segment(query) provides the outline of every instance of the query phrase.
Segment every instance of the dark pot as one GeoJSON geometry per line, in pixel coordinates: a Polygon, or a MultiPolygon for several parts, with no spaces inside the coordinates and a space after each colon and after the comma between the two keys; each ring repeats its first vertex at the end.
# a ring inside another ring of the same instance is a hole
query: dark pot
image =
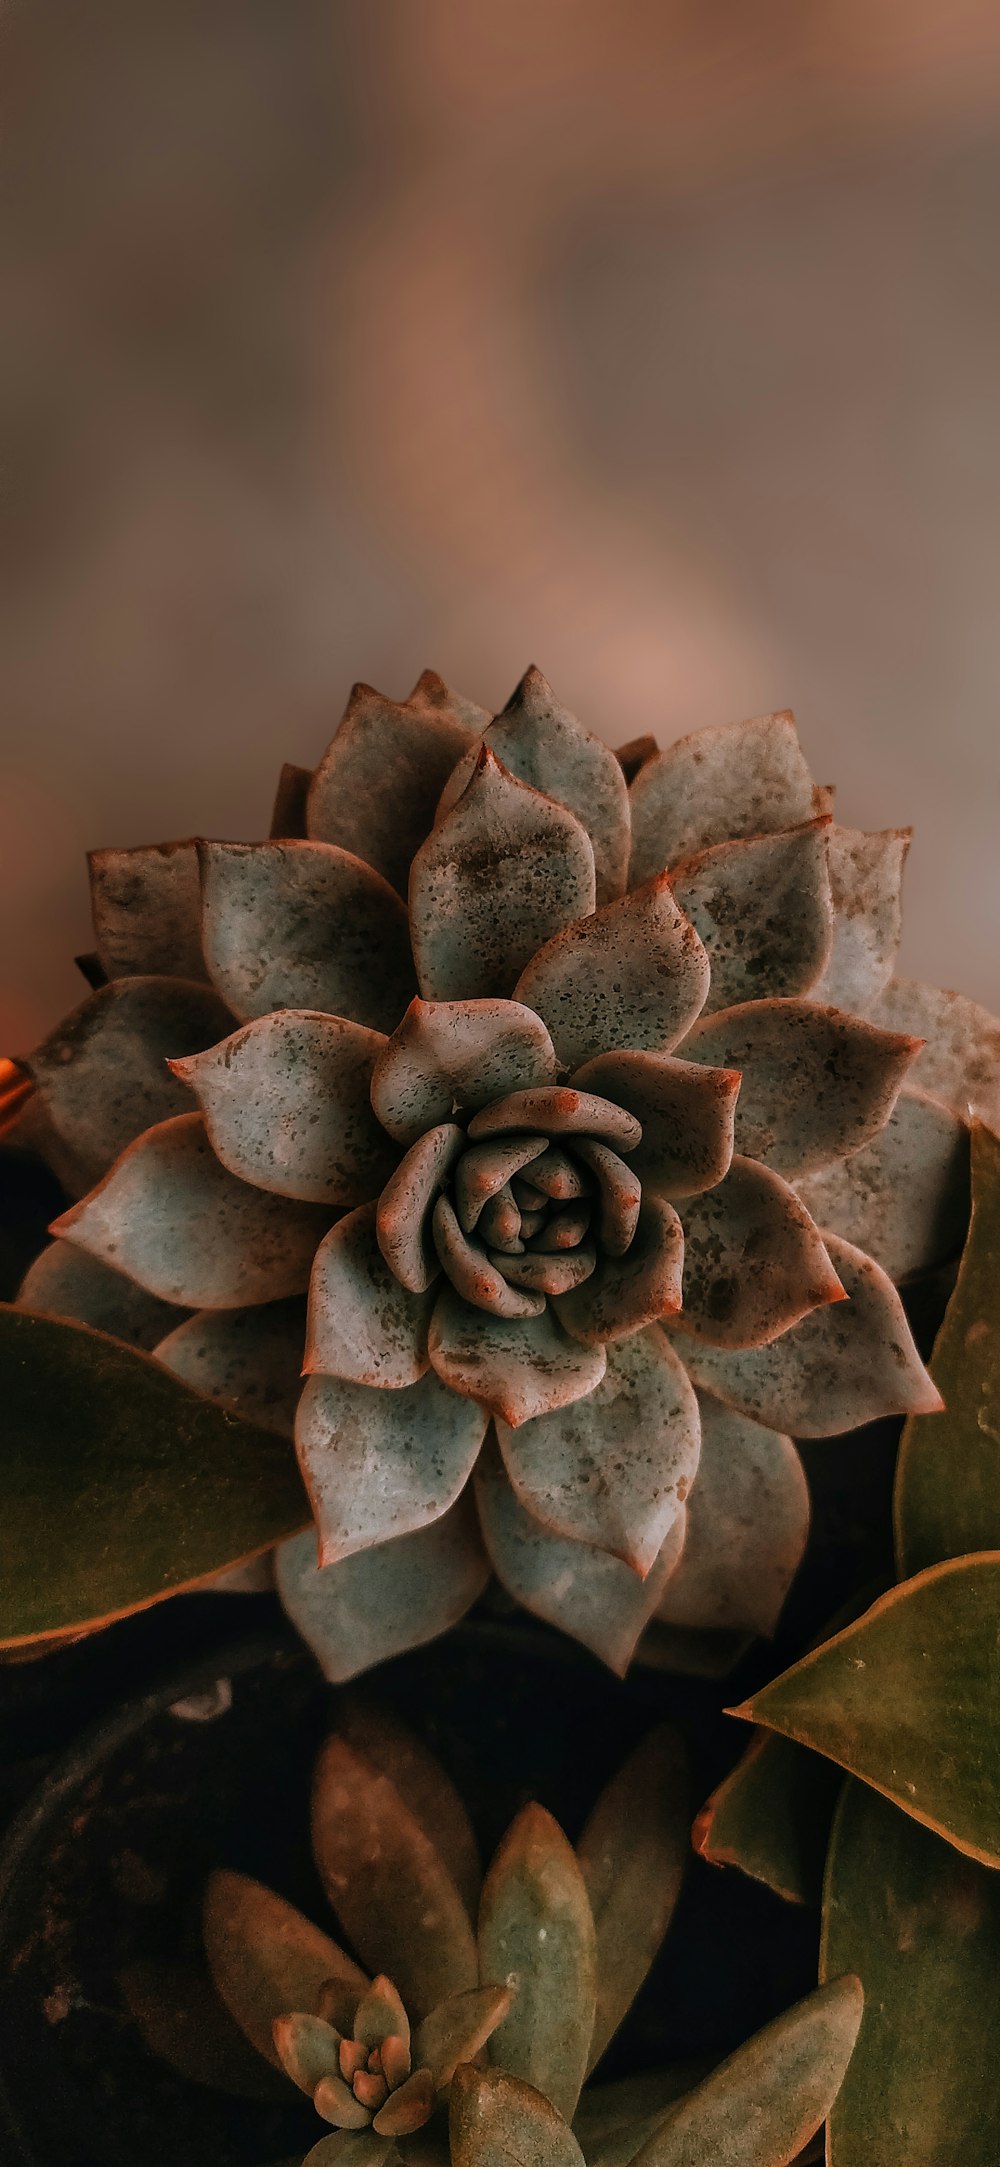
{"type": "MultiPolygon", "coordinates": [[[[329,1918],[308,1846],[308,1789],[312,1759],[335,1714],[337,1696],[290,1633],[278,1627],[201,1661],[100,1724],[54,1767],[16,1824],[0,1865],[0,2115],[4,2160],[48,2167],[254,2167],[303,2153],[321,2132],[310,2107],[292,2094],[287,2105],[239,2099],[180,2076],[143,2043],[121,1982],[136,1961],[185,1962],[198,1957],[200,1896],[208,1870],[222,1863],[261,1877],[322,1922],[329,1918]]],[[[522,1802],[538,1797],[575,1837],[601,1785],[651,1723],[668,1715],[688,1737],[693,1763],[692,1805],[697,1805],[732,1752],[732,1726],[719,1725],[717,1688],[636,1671],[624,1686],[567,1641],[528,1626],[481,1621],[374,1673],[364,1686],[421,1731],[465,1795],[487,1857],[522,1802]]],[[[602,2072],[607,2075],[707,2051],[723,2053],[812,1984],[817,1923],[736,1874],[721,1874],[695,1861],[666,1948],[602,2072]]]]}

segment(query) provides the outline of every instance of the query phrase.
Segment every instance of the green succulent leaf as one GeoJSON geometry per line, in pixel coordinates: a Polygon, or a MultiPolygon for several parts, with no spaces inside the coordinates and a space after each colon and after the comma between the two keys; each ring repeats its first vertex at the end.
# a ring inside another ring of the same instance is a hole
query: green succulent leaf
{"type": "Polygon", "coordinates": [[[431,1640],[457,1622],[482,1593],[490,1574],[480,1538],[475,1506],[467,1490],[448,1513],[420,1530],[323,1568],[318,1567],[316,1530],[311,1527],[279,1546],[276,1555],[276,1579],[282,1602],[298,1632],[312,1649],[326,1677],[338,1684],[387,1659],[431,1640]]]}
{"type": "Polygon", "coordinates": [[[793,715],[786,710],[684,737],[643,763],[630,789],[632,824],[631,888],[667,865],[676,865],[706,847],[732,838],[758,836],[794,827],[808,820],[813,808],[812,780],[798,741],[793,715]]]}
{"type": "Polygon", "coordinates": [[[595,2020],[588,2061],[588,2071],[595,2066],[622,2021],[645,1978],[665,1934],[680,1891],[689,1849],[688,1768],[683,1748],[675,1733],[663,1726],[650,1733],[608,1784],[589,1816],[576,1851],[596,1927],[597,1989],[595,2020]]]}
{"type": "Polygon", "coordinates": [[[323,2018],[309,2011],[296,2011],[275,2018],[273,2029],[273,2042],[282,2066],[294,2083],[310,2097],[323,2078],[340,2074],[338,2056],[342,2035],[323,2018]]]}
{"type": "Polygon", "coordinates": [[[1000,2145],[1000,2063],[995,2046],[1000,2025],[1000,1876],[958,1853],[862,1785],[848,1783],[834,1826],[827,1875],[822,1964],[825,1973],[856,1967],[866,1981],[866,2008],[855,2055],[832,2114],[829,2136],[831,2167],[968,2167],[995,2167],[1000,2145]]]}
{"type": "Polygon", "coordinates": [[[1000,1547],[1000,1212],[1000,1138],[982,1123],[975,1123],[972,1138],[972,1215],[958,1278],[929,1366],[946,1411],[911,1417],[904,1428],[897,1467],[894,1509],[898,1566],[907,1575],[944,1559],[1000,1547]]]}
{"type": "Polygon", "coordinates": [[[459,2063],[474,2061],[490,2036],[510,2008],[512,1993],[508,1987],[484,1985],[450,1997],[429,2013],[417,2030],[413,2043],[414,2065],[430,2068],[436,2089],[441,2091],[448,2086],[459,2063]]]}
{"type": "MultiPolygon", "coordinates": [[[[302,2162],[302,2167],[391,2167],[391,2162],[399,2158],[392,2139],[379,2136],[370,2126],[358,2130],[340,2129],[331,2131],[312,2147],[302,2162]]],[[[280,2163],[280,2167],[300,2167],[297,2159],[280,2163]]]]}
{"type": "Polygon", "coordinates": [[[787,1901],[819,1906],[829,1829],[843,1779],[838,1768],[794,1741],[774,1732],[759,1734],[700,1811],[692,1835],[696,1852],[718,1867],[732,1865],[770,1887],[787,1901]]]}
{"type": "Polygon", "coordinates": [[[1000,1866],[1000,1728],[996,1720],[1000,1682],[1000,1553],[988,1553],[936,1565],[882,1597],[861,1619],[832,1637],[734,1712],[824,1753],[975,1859],[1000,1866]]]}
{"type": "Polygon", "coordinates": [[[338,1727],[351,1747],[392,1783],[441,1856],[464,1897],[471,1916],[476,1916],[482,1877],[477,1843],[463,1799],[441,1766],[426,1746],[387,1710],[374,1704],[369,1698],[352,1693],[345,1696],[338,1709],[338,1727]]]}
{"type": "Polygon", "coordinates": [[[827,1984],[766,2027],[672,2108],[636,2155],[636,2167],[739,2167],[788,2167],[830,2111],[854,2048],[863,2009],[863,1991],[857,1977],[847,1976],[827,1984]]]}
{"type": "Polygon", "coordinates": [[[465,1902],[439,1851],[389,1778],[336,1734],[327,1741],[319,1757],[314,1780],[312,1815],[313,1847],[323,1884],[349,1939],[372,1969],[387,1973],[394,1982],[412,2019],[419,2021],[441,2001],[478,1983],[475,1941],[465,1902]]]}
{"type": "Polygon", "coordinates": [[[711,2061],[703,2058],[585,2088],[572,2127],[583,2150],[588,2167],[627,2167],[648,2137],[652,2136],[664,2119],[665,2110],[703,2079],[712,2067],[711,2061]]]}
{"type": "Polygon", "coordinates": [[[366,1976],[334,1941],[277,1894],[244,1874],[220,1870],[210,1876],[204,1897],[203,1928],[205,1949],[215,1986],[225,2006],[252,2044],[276,2067],[283,2066],[272,2036],[275,2021],[294,2010],[314,2010],[325,1985],[324,2008],[338,2030],[349,2032],[355,2009],[368,1984],[366,1976]],[[343,1998],[334,2001],[330,1982],[339,1982],[343,1998]]]}
{"type": "Polygon", "coordinates": [[[557,2109],[531,2085],[510,2075],[464,2067],[457,2071],[451,2092],[450,2141],[452,2167],[503,2167],[583,2167],[583,2155],[574,2136],[557,2109]]]}
{"type": "Polygon", "coordinates": [[[563,1832],[541,1805],[530,1804],[518,1815],[496,1853],[484,1883],[479,1922],[479,1967],[483,1982],[508,1983],[515,1993],[510,2011],[491,2037],[488,2053],[491,2066],[534,2086],[569,2120],[574,2113],[587,2067],[596,2011],[597,1945],[595,1926],[583,1873],[563,1832]]]}
{"type": "Polygon", "coordinates": [[[10,1643],[100,1622],[149,1605],[282,1541],[308,1520],[308,1508],[291,1448],[280,1436],[216,1406],[173,1377],[149,1356],[75,1323],[25,1313],[0,1305],[0,1373],[3,1407],[3,1470],[0,1518],[0,1642],[10,1643]]]}

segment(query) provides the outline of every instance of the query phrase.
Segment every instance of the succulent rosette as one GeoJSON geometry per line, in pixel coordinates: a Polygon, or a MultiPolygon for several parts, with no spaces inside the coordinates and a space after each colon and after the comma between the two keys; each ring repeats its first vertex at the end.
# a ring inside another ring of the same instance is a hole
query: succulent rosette
{"type": "Polygon", "coordinates": [[[686,1633],[771,1631],[807,1537],[808,1491],[792,1438],[830,1437],[877,1417],[938,1406],[894,1285],[957,1251],[967,1216],[967,1106],[989,1087],[992,1020],[960,998],[892,981],[906,833],[868,835],[834,825],[831,791],[814,788],[788,713],[694,734],[660,753],[647,739],[617,755],[579,725],[532,669],[494,720],[427,673],[404,703],[359,686],[316,772],[285,770],[271,839],[99,852],[91,864],[101,986],[30,1061],[35,1125],[79,1199],[53,1227],[58,1239],[31,1269],[20,1300],[130,1337],[203,1391],[293,1431],[318,1530],[279,1552],[278,1581],[291,1614],[336,1678],[437,1633],[465,1613],[493,1571],[512,1597],[623,1669],[652,1619],[686,1633]]]}

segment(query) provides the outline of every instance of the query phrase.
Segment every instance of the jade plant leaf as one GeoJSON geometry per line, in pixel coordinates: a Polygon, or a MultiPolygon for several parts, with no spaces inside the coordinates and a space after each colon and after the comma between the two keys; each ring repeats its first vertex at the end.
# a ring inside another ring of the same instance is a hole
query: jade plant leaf
{"type": "Polygon", "coordinates": [[[453,2167],[496,2167],[501,2160],[508,2167],[583,2167],[583,2156],[573,2134],[555,2107],[527,2082],[492,2070],[484,2072],[466,2066],[457,2071],[451,2093],[450,2148],[453,2167]]]}
{"type": "Polygon", "coordinates": [[[699,1812],[693,1827],[694,1851],[716,1866],[734,1866],[767,1885],[787,1901],[819,1906],[826,1850],[833,1810],[843,1782],[841,1772],[826,1760],[776,1732],[759,1734],[699,1812]]]}
{"type": "Polygon", "coordinates": [[[946,1407],[944,1412],[910,1417],[904,1429],[897,1466],[894,1510],[898,1567],[906,1575],[939,1561],[974,1551],[1000,1548],[1000,1272],[1000,1138],[979,1122],[972,1131],[972,1217],[957,1280],[929,1367],[946,1407]]]}
{"type": "Polygon", "coordinates": [[[1000,2060],[995,2047],[1000,2023],[1000,1876],[955,1851],[862,1785],[850,1783],[836,1817],[828,1866],[822,1962],[826,1974],[850,1965],[864,1976],[866,2008],[855,2056],[831,2114],[830,2167],[995,2167],[1000,2126],[1000,2060]]]}
{"type": "Polygon", "coordinates": [[[859,1979],[848,1975],[822,1987],[757,2034],[672,2108],[636,2156],[636,2167],[740,2167],[788,2167],[827,2115],[848,2066],[862,2016],[863,1994],[859,1979]]]}
{"type": "Polygon", "coordinates": [[[3,1477],[0,1519],[0,1642],[13,1643],[134,1612],[268,1548],[308,1522],[308,1508],[291,1446],[273,1430],[255,1425],[197,1394],[144,1353],[78,1324],[19,1311],[0,1305],[0,1373],[3,1407],[3,1477]]]}
{"type": "Polygon", "coordinates": [[[290,2010],[315,2010],[321,1987],[326,1986],[325,2006],[330,2007],[329,1983],[336,1981],[343,1997],[336,2009],[340,2029],[349,2031],[357,2004],[368,1984],[366,1976],[334,1940],[273,1891],[247,1876],[221,1869],[209,1876],[203,1911],[204,1944],[214,1984],[227,2009],[255,2048],[276,2067],[282,2067],[273,2042],[273,2021],[290,2010]]]}
{"type": "Polygon", "coordinates": [[[677,1901],[688,1857],[689,1837],[688,1769],[684,1750],[676,1734],[664,1726],[650,1732],[605,1789],[592,1810],[576,1850],[594,1920],[597,1950],[597,1999],[587,2071],[596,2065],[643,1983],[667,1929],[677,1901]]]}
{"type": "Polygon", "coordinates": [[[583,1874],[572,1849],[558,1825],[541,1806],[532,1803],[518,1815],[496,1853],[484,1882],[479,1921],[480,1977],[487,1982],[505,1982],[515,1989],[511,2010],[492,2036],[488,2050],[491,2066],[536,2087],[569,2121],[574,2113],[587,2067],[596,2011],[597,1949],[595,1926],[583,1874]]]}
{"type": "Polygon", "coordinates": [[[350,1692],[339,1702],[338,1727],[350,1746],[392,1783],[441,1856],[464,1897],[471,1916],[475,1916],[482,1880],[478,1846],[464,1801],[435,1756],[385,1708],[375,1705],[370,1698],[350,1692]]]}
{"type": "Polygon", "coordinates": [[[733,1712],[813,1747],[893,1800],[913,1818],[948,1838],[962,1852],[987,1864],[1000,1865],[1000,1728],[996,1721],[1000,1681],[1000,1552],[953,1560],[931,1568],[886,1594],[861,1618],[815,1650],[733,1712]]]}
{"type": "Polygon", "coordinates": [[[389,1777],[350,1746],[345,1738],[334,1733],[321,1751],[315,1771],[312,1810],[313,1849],[324,1887],[350,1942],[373,1970],[391,1976],[411,2017],[420,2020],[443,1999],[479,1984],[474,1935],[463,1898],[440,1853],[389,1777]]]}

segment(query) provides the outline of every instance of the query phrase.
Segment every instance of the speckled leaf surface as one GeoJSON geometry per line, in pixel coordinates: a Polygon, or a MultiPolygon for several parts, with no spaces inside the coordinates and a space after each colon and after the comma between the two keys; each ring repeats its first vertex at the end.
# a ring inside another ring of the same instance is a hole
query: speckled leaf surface
{"type": "Polygon", "coordinates": [[[156,1357],[175,1376],[251,1420],[272,1427],[291,1439],[301,1383],[302,1354],[305,1335],[305,1305],[300,1299],[248,1309],[199,1312],[160,1339],[155,1349],[156,1357]]]}
{"type": "Polygon", "coordinates": [[[439,1296],[432,1317],[429,1340],[431,1362],[441,1381],[456,1393],[470,1396],[514,1429],[537,1416],[567,1406],[591,1391],[604,1375],[606,1360],[603,1348],[582,1346],[567,1335],[549,1308],[536,1316],[513,1318],[490,1315],[466,1302],[449,1286],[439,1296]]]}
{"type": "Polygon", "coordinates": [[[945,1558],[985,1549],[1000,1549],[1000,1161],[1000,1139],[978,1122],[972,1132],[972,1217],[957,1281],[931,1360],[931,1373],[944,1401],[944,1411],[910,1418],[904,1430],[897,1466],[894,1508],[898,1569],[907,1576],[945,1558]]]}
{"type": "Polygon", "coordinates": [[[276,1581],[283,1606],[330,1682],[341,1683],[406,1650],[425,1644],[458,1622],[482,1593],[491,1573],[481,1540],[476,1510],[466,1490],[451,1511],[418,1532],[356,1554],[333,1566],[318,1567],[316,1530],[311,1527],[281,1545],[276,1554],[276,1581]]]}
{"type": "Polygon", "coordinates": [[[859,1979],[849,1975],[825,1985],[762,2030],[668,2112],[659,2128],[638,2153],[635,2167],[788,2167],[830,2110],[849,2063],[861,2022],[863,1995],[859,1979]]]}
{"type": "Polygon", "coordinates": [[[784,1900],[819,1907],[832,1815],[844,1781],[841,1771],[823,1758],[776,1732],[760,1732],[700,1811],[694,1823],[693,1841],[696,1852],[718,1867],[734,1866],[770,1887],[784,1900]]]}
{"type": "Polygon", "coordinates": [[[378,1199],[376,1223],[379,1248],[400,1284],[414,1293],[423,1293],[440,1276],[440,1264],[432,1232],[432,1218],[437,1199],[465,1146],[465,1131],[453,1121],[439,1124],[411,1146],[378,1199]]]}
{"type": "Polygon", "coordinates": [[[700,1426],[696,1396],[665,1335],[653,1326],[608,1348],[606,1373],[593,1391],[567,1408],[533,1419],[514,1431],[501,1422],[496,1428],[509,1479],[522,1505],[547,1530],[616,1555],[643,1578],[651,1570],[695,1478],[699,1455],[700,1426]]]}
{"type": "Polygon", "coordinates": [[[504,1837],[485,1876],[479,1915],[479,1964],[483,1982],[510,1984],[513,1994],[511,2008],[488,2042],[489,2065],[536,2087],[569,2122],[575,2110],[587,2066],[596,2010],[597,1939],[585,1882],[572,1847],[555,1821],[539,1804],[529,1804],[521,1811],[504,1837]]]}
{"type": "Polygon", "coordinates": [[[849,1966],[865,1979],[866,2007],[855,2054],[830,2118],[829,2159],[833,2167],[993,2167],[1000,2147],[1000,2064],[995,2047],[1000,2021],[1000,1875],[954,1851],[861,1784],[848,1783],[835,1819],[827,1870],[821,1966],[827,1977],[849,1966]]]}
{"type": "Polygon", "coordinates": [[[376,1205],[367,1203],[338,1221],[320,1245],[313,1266],[310,1284],[307,1337],[303,1364],[304,1370],[370,1387],[399,1388],[415,1384],[428,1368],[427,1337],[434,1292],[413,1293],[401,1284],[386,1261],[376,1238],[376,1205]]]}
{"type": "Polygon", "coordinates": [[[496,2071],[481,2071],[466,2067],[458,2072],[452,2088],[449,2133],[451,2159],[455,2167],[495,2167],[502,2160],[506,2167],[583,2167],[583,2155],[570,2129],[551,2103],[527,2083],[496,2071]]]}
{"type": "Polygon", "coordinates": [[[873,1011],[873,1019],[886,1029],[910,1033],[927,1041],[916,1057],[910,1079],[917,1087],[941,1099],[964,1119],[972,1112],[996,1129],[1000,1129],[1000,1019],[962,994],[899,977],[890,980],[873,1011]]]}
{"type": "Polygon", "coordinates": [[[138,977],[112,982],[91,994],[27,1060],[28,1073],[35,1079],[44,1110],[90,1183],[97,1181],[132,1140],[151,1125],[194,1108],[195,1100],[185,1081],[168,1067],[169,1058],[197,1053],[231,1029],[232,1017],[214,989],[179,979],[138,977]]]}
{"type": "Polygon", "coordinates": [[[985,1864],[1000,1865],[1000,1731],[995,1721],[1000,1685],[1000,1553],[987,1553],[934,1566],[884,1595],[867,1613],[762,1689],[735,1712],[818,1750],[895,1802],[903,1811],[985,1864]]]}
{"type": "Polygon", "coordinates": [[[790,711],[781,711],[732,725],[692,733],[644,763],[631,786],[632,846],[629,885],[636,887],[666,866],[674,866],[710,845],[732,839],[772,833],[805,823],[814,811],[812,783],[790,711]]]}
{"type": "Polygon", "coordinates": [[[735,1112],[741,1079],[736,1069],[717,1069],[655,1053],[623,1050],[600,1055],[586,1062],[570,1079],[575,1088],[607,1097],[633,1114],[642,1127],[642,1140],[629,1154],[629,1166],[643,1184],[671,1200],[696,1195],[722,1180],[733,1154],[735,1112]]]}
{"type": "Polygon", "coordinates": [[[606,1787],[589,1815],[576,1850],[595,1923],[597,1955],[597,1991],[595,2021],[588,2057],[588,2072],[595,2067],[626,2014],[646,1976],[673,1916],[689,1855],[689,1771],[683,1746],[676,1733],[661,1725],[647,1735],[606,1787]]]}
{"type": "Polygon", "coordinates": [[[538,1013],[548,1025],[561,1064],[572,1067],[599,1053],[621,1048],[669,1052],[694,1022],[703,1007],[709,983],[709,963],[698,937],[676,900],[666,877],[657,878],[627,897],[609,903],[549,940],[525,967],[515,989],[516,998],[538,1013]]]}
{"type": "Polygon", "coordinates": [[[296,1445],[319,1532],[321,1565],[335,1564],[361,1550],[413,1533],[439,1518],[456,1500],[472,1471],[486,1428],[486,1417],[474,1401],[448,1391],[432,1372],[400,1390],[383,1390],[326,1376],[311,1376],[304,1386],[296,1418],[296,1445]]]}
{"type": "Polygon", "coordinates": [[[897,1282],[933,1268],[961,1250],[969,1213],[969,1132],[966,1124],[946,1106],[922,1093],[903,1088],[883,1129],[861,1150],[795,1184],[813,1218],[867,1252],[897,1282]]]}
{"type": "Polygon", "coordinates": [[[126,1151],[96,1188],[54,1222],[52,1229],[102,1261],[126,1272],[150,1293],[189,1308],[227,1308],[284,1299],[306,1291],[314,1252],[331,1219],[329,1208],[287,1199],[250,1186],[224,1169],[210,1147],[200,1113],[175,1117],[145,1132],[126,1151]]]}
{"type": "Polygon", "coordinates": [[[388,700],[364,684],[355,685],[339,729],[317,768],[307,795],[307,825],[309,837],[344,849],[374,868],[403,895],[411,860],[432,825],[438,798],[448,775],[474,739],[469,724],[447,706],[432,707],[417,696],[402,704],[388,700]]]}
{"type": "Polygon", "coordinates": [[[791,1439],[754,1423],[703,1394],[699,1401],[701,1448],[698,1472],[687,1506],[687,1529],[683,1554],[657,1612],[667,1624],[698,1629],[744,1631],[763,1636],[773,1633],[793,1577],[804,1552],[809,1526],[809,1494],[803,1467],[791,1439]]]}
{"type": "Polygon", "coordinates": [[[839,1237],[829,1235],[824,1246],[849,1299],[820,1307],[768,1345],[739,1352],[712,1346],[687,1334],[683,1342],[684,1362],[695,1382],[726,1404],[773,1429],[798,1437],[833,1436],[886,1414],[934,1411],[941,1399],[919,1358],[896,1289],[877,1265],[839,1237]]]}
{"type": "Polygon", "coordinates": [[[29,1268],[18,1291],[17,1307],[85,1324],[146,1351],[152,1351],[160,1340],[178,1324],[177,1306],[150,1295],[122,1273],[76,1247],[70,1242],[57,1239],[40,1252],[29,1268]]]}
{"type": "Polygon", "coordinates": [[[206,976],[200,937],[200,885],[196,843],[190,840],[134,848],[94,850],[89,857],[92,916],[98,955],[109,979],[154,974],[200,979],[206,976]]]}
{"type": "Polygon", "coordinates": [[[892,974],[901,933],[901,880],[910,840],[909,829],[870,832],[848,829],[832,824],[828,831],[828,860],[833,909],[833,940],[829,959],[813,994],[816,998],[858,1015],[869,1014],[892,974]]]}
{"type": "Polygon", "coordinates": [[[412,2020],[420,2020],[447,1997],[480,1984],[475,1941],[464,1899],[439,1853],[391,1780],[335,1733],[323,1746],[316,1765],[312,1803],[313,1850],[325,1889],[349,1941],[372,1971],[386,1973],[398,1989],[412,2020]]]}
{"type": "Polygon", "coordinates": [[[790,1177],[810,1172],[861,1147],[880,1128],[889,1115],[915,1050],[911,1037],[886,1031],[810,1000],[770,999],[744,1003],[699,1022],[683,1043],[683,1058],[740,1071],[742,1082],[736,1108],[735,1149],[790,1177]]]}
{"type": "Polygon", "coordinates": [[[554,1305],[560,1321],[572,1337],[591,1347],[613,1344],[644,1327],[678,1313],[682,1301],[683,1231],[674,1207],[654,1193],[641,1202],[635,1234],[624,1256],[601,1254],[593,1273],[582,1285],[556,1298],[554,1305]]]}
{"type": "Polygon", "coordinates": [[[510,996],[526,964],[544,942],[595,907],[594,862],[589,838],[571,813],[509,775],[485,747],[465,792],[428,837],[413,861],[409,892],[411,934],[421,993],[428,999],[444,1000],[510,996]]]}
{"type": "Polygon", "coordinates": [[[284,1011],[258,1019],[195,1057],[170,1063],[176,1075],[192,1089],[201,1105],[209,1138],[221,1163],[244,1182],[299,1200],[347,1207],[376,1197],[394,1169],[400,1155],[371,1110],[371,1079],[376,1060],[386,1043],[383,1035],[346,1019],[315,1012],[284,1011]]]}
{"type": "Polygon", "coordinates": [[[450,1120],[456,1105],[474,1110],[517,1089],[554,1082],[557,1061],[545,1023],[520,1001],[482,1000],[431,1002],[414,1000],[377,1060],[371,1086],[371,1103],[382,1127],[404,1145],[412,1145],[433,1126],[450,1120]]]}
{"type": "Polygon", "coordinates": [[[263,844],[211,843],[200,846],[203,947],[211,977],[236,1017],[247,1020],[284,1008],[323,1011],[387,1033],[395,1027],[415,990],[405,910],[400,898],[375,870],[347,852],[321,842],[291,840],[263,844]]]}
{"type": "MultiPolygon", "coordinates": [[[[352,1749],[389,1779],[442,1857],[463,1896],[471,1916],[475,1918],[482,1878],[478,1847],[468,1812],[458,1791],[433,1753],[387,1709],[360,1692],[343,1695],[338,1708],[336,1725],[352,1749]]],[[[413,2066],[420,2066],[421,2054],[415,2053],[413,2066]]]]}
{"type": "Polygon", "coordinates": [[[709,1191],[681,1203],[679,1214],[684,1233],[683,1304],[675,1323],[677,1331],[722,1348],[737,1350],[765,1346],[819,1306],[843,1300],[843,1289],[818,1230],[795,1192],[771,1169],[737,1153],[722,1181],[709,1191]]]}
{"type": "Polygon", "coordinates": [[[80,1326],[1,1307],[0,1312],[0,1371],[3,1381],[3,1511],[0,1515],[0,1639],[7,1643],[72,1628],[140,1609],[282,1539],[304,1523],[309,1512],[291,1452],[284,1440],[218,1409],[172,1377],[152,1358],[80,1326]]]}
{"type": "Polygon", "coordinates": [[[203,1916],[204,1945],[215,1986],[229,2012],[257,2050],[276,2067],[281,2066],[271,2033],[274,2020],[292,2010],[315,2010],[320,1988],[329,1980],[338,1980],[343,1992],[342,2022],[348,2026],[357,2002],[368,1983],[366,1975],[331,1937],[276,1893],[244,1874],[219,1869],[211,1875],[205,1893],[203,1916]]]}
{"type": "Polygon", "coordinates": [[[791,831],[719,844],[673,869],[669,879],[677,902],[700,936],[709,960],[711,975],[706,1014],[747,1000],[807,994],[819,978],[830,951],[833,917],[827,861],[827,821],[814,821],[791,831]]]}

